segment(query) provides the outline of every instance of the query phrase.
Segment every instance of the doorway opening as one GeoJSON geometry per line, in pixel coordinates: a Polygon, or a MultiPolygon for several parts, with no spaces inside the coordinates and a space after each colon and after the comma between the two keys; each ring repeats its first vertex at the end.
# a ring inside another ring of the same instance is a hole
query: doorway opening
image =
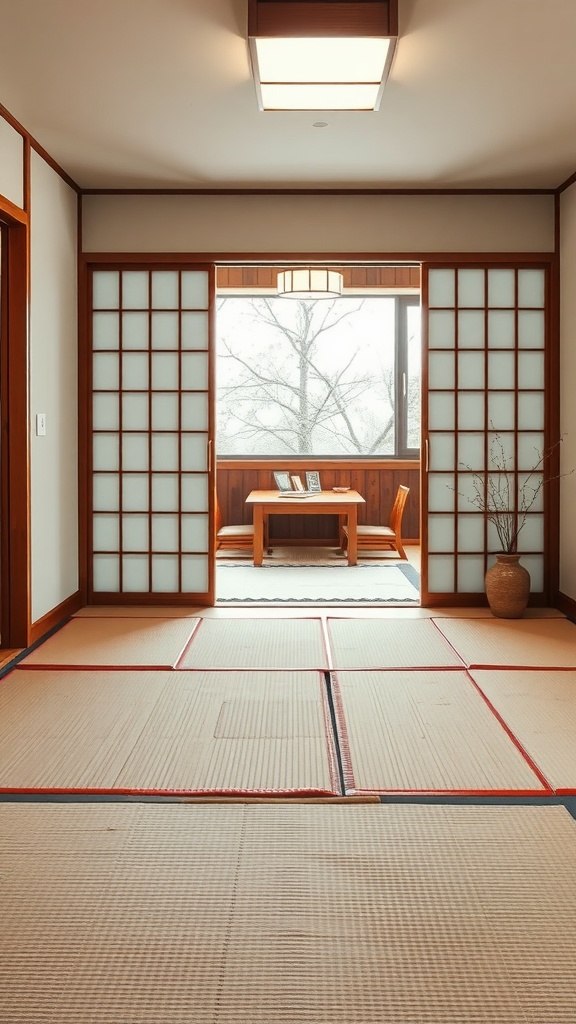
{"type": "Polygon", "coordinates": [[[216,508],[227,538],[216,550],[216,604],[419,604],[420,403],[421,399],[420,265],[365,265],[334,267],[343,277],[343,295],[329,298],[279,298],[276,289],[277,276],[290,265],[217,267],[216,280],[216,508]],[[260,565],[248,534],[254,521],[249,495],[270,491],[274,498],[284,480],[289,488],[312,489],[309,498],[287,500],[265,517],[267,536],[260,565]],[[400,548],[365,545],[364,527],[387,527],[399,486],[410,488],[402,519],[400,548]],[[358,497],[358,557],[348,564],[346,521],[328,502],[344,490],[358,497]],[[240,527],[241,541],[235,549],[233,527],[240,527]],[[317,514],[318,492],[327,498],[317,514]]]}

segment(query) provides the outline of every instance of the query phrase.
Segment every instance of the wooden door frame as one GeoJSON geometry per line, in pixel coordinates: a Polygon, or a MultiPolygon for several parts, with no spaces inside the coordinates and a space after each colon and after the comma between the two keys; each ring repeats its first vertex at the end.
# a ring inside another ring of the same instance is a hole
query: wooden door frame
{"type": "Polygon", "coordinates": [[[1,398],[1,485],[2,499],[0,503],[1,585],[1,649],[27,648],[31,641],[30,474],[29,399],[29,215],[5,199],[0,199],[0,218],[3,230],[2,269],[1,398]]]}

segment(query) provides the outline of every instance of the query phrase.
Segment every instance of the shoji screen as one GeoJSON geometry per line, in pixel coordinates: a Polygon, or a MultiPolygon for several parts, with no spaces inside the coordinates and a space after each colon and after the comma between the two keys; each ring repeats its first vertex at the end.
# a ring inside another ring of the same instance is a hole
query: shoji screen
{"type": "Polygon", "coordinates": [[[91,596],[96,600],[123,596],[127,601],[176,600],[183,595],[205,600],[211,589],[210,549],[209,452],[210,430],[210,269],[129,269],[94,269],[92,276],[92,419],[91,596]]]}
{"type": "MultiPolygon", "coordinates": [[[[495,531],[468,499],[472,494],[473,472],[483,473],[490,468],[492,446],[501,446],[513,480],[513,491],[521,487],[545,446],[545,409],[546,269],[502,266],[491,268],[429,268],[423,279],[423,302],[427,315],[427,350],[425,356],[428,388],[423,451],[426,540],[423,546],[428,581],[422,598],[433,604],[435,595],[482,594],[486,568],[495,561],[494,553],[500,549],[495,531]]],[[[530,573],[533,593],[544,591],[544,506],[541,492],[518,539],[523,563],[530,573]]]]}

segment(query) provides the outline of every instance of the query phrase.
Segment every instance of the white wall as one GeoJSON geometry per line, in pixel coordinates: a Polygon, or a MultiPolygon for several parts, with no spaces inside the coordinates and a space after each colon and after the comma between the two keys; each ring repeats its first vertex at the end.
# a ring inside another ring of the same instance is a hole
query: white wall
{"type": "Polygon", "coordinates": [[[30,324],[31,502],[32,614],[33,623],[78,590],[77,324],[77,198],[75,193],[41,157],[33,152],[31,166],[31,299],[30,324]],[[36,437],[35,422],[37,412],[46,413],[47,432],[45,437],[36,437]]]}
{"type": "Polygon", "coordinates": [[[394,196],[232,195],[86,196],[83,200],[83,248],[84,252],[336,253],[517,252],[548,252],[554,249],[553,196],[491,195],[398,195],[394,196]]]}
{"type": "Polygon", "coordinates": [[[23,210],[24,181],[23,168],[24,138],[0,115],[0,194],[16,206],[23,210]]]}
{"type": "Polygon", "coordinates": [[[576,403],[574,399],[574,383],[576,379],[576,288],[574,283],[576,275],[576,183],[560,195],[560,362],[561,367],[560,386],[561,432],[565,436],[561,450],[561,473],[575,471],[561,480],[560,521],[560,592],[576,601],[576,538],[574,510],[576,506],[576,403]]]}

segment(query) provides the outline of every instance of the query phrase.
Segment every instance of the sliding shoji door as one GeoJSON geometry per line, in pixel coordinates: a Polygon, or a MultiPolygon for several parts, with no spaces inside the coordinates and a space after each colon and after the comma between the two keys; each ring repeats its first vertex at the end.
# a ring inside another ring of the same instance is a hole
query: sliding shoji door
{"type": "Polygon", "coordinates": [[[149,603],[210,602],[213,589],[211,549],[211,401],[210,321],[213,272],[208,268],[134,268],[92,269],[91,436],[91,506],[89,517],[89,600],[96,602],[149,603]]]}
{"type": "MultiPolygon", "coordinates": [[[[423,604],[472,603],[483,594],[485,570],[493,563],[500,544],[494,529],[469,500],[473,495],[473,472],[482,474],[491,468],[491,452],[495,447],[502,450],[516,496],[546,444],[545,423],[547,270],[542,267],[501,266],[493,267],[426,267],[423,277],[424,334],[425,338],[424,377],[427,381],[423,438],[423,604]]],[[[523,563],[531,575],[532,593],[542,595],[546,588],[544,496],[542,491],[529,513],[518,541],[523,563]]]]}

